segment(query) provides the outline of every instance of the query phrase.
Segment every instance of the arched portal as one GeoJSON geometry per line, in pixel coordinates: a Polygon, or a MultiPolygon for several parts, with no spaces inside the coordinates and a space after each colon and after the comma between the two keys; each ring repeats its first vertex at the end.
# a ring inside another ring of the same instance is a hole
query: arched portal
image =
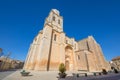
{"type": "Polygon", "coordinates": [[[65,62],[66,70],[70,71],[73,70],[74,61],[72,60],[74,60],[73,57],[73,50],[71,46],[67,46],[66,48],[65,46],[65,62]]]}

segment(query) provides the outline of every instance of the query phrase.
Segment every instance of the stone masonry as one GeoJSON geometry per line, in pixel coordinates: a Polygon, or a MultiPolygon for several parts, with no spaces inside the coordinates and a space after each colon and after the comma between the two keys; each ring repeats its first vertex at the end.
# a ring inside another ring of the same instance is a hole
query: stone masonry
{"type": "Polygon", "coordinates": [[[79,71],[77,70],[93,72],[96,71],[101,71],[104,67],[104,69],[109,70],[109,64],[105,59],[100,46],[95,40],[92,36],[89,36],[85,39],[79,41],[75,41],[75,39],[74,38],[70,38],[66,36],[66,35],[63,31],[63,17],[61,16],[60,15],[59,11],[55,9],[52,9],[49,14],[45,21],[44,25],[43,30],[42,29],[34,39],[31,45],[30,46],[27,57],[25,62],[24,69],[31,70],[49,71],[54,71],[58,70],[59,65],[60,63],[64,63],[68,71],[79,71]]]}

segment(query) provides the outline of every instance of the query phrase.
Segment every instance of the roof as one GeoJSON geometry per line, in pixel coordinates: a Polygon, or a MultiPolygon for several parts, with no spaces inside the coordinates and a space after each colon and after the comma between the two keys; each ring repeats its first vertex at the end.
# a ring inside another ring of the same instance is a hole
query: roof
{"type": "Polygon", "coordinates": [[[112,61],[120,59],[120,56],[118,56],[114,58],[113,57],[112,61]]]}

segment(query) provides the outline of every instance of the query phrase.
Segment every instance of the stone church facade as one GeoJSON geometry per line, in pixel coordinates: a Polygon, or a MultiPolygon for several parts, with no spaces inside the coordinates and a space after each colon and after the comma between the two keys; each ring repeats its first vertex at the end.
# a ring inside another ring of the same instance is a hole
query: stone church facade
{"type": "Polygon", "coordinates": [[[45,21],[43,30],[41,30],[35,38],[30,46],[27,57],[25,62],[24,69],[31,70],[51,71],[59,70],[58,69],[60,63],[64,63],[68,71],[80,70],[85,71],[91,71],[89,72],[96,71],[101,71],[103,68],[107,70],[109,69],[109,65],[107,61],[105,59],[100,46],[95,40],[92,36],[88,36],[88,37],[84,39],[76,42],[74,38],[70,38],[66,36],[66,35],[63,31],[63,17],[61,16],[60,15],[59,11],[55,9],[52,9],[49,14],[45,21]]]}

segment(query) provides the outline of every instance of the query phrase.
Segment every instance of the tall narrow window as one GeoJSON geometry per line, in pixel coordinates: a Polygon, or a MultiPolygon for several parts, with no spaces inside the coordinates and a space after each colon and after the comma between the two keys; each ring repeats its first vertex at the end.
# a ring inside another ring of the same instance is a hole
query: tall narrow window
{"type": "Polygon", "coordinates": [[[68,42],[68,40],[66,40],[66,45],[68,42]]]}
{"type": "Polygon", "coordinates": [[[55,16],[53,16],[53,21],[55,21],[55,16]]]}
{"type": "Polygon", "coordinates": [[[58,24],[60,24],[60,20],[58,20],[58,24]]]}
{"type": "Polygon", "coordinates": [[[76,50],[76,44],[74,45],[75,47],[76,50]]]}
{"type": "Polygon", "coordinates": [[[80,60],[80,56],[78,54],[78,60],[80,60]]]}
{"type": "Polygon", "coordinates": [[[35,38],[35,41],[37,41],[37,38],[35,38]]]}
{"type": "Polygon", "coordinates": [[[89,46],[88,41],[86,42],[87,44],[88,51],[90,51],[90,47],[89,46]]]}
{"type": "Polygon", "coordinates": [[[56,41],[56,39],[57,35],[55,33],[54,37],[54,41],[56,41]]]}

